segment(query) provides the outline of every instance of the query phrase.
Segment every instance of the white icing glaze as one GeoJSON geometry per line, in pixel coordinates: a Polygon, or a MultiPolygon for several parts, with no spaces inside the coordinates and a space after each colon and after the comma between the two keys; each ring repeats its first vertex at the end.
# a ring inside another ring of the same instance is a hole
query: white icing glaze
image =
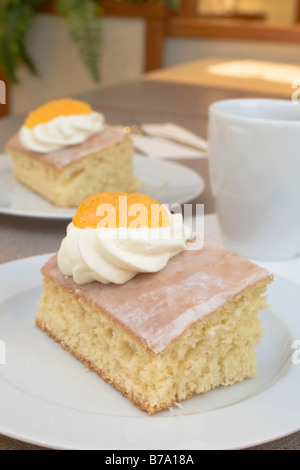
{"type": "Polygon", "coordinates": [[[20,141],[19,133],[12,137],[6,145],[6,149],[8,152],[13,151],[19,152],[52,167],[58,171],[61,171],[70,165],[82,159],[98,153],[114,145],[116,145],[124,141],[128,141],[131,142],[131,139],[122,132],[108,125],[105,125],[103,130],[93,135],[80,144],[66,147],[58,150],[47,153],[37,153],[24,148],[20,141]]]}
{"type": "MultiPolygon", "coordinates": [[[[188,328],[197,321],[201,320],[248,287],[263,279],[271,278],[270,274],[262,268],[232,252],[228,252],[221,248],[206,243],[201,250],[194,251],[186,250],[171,259],[165,268],[157,273],[145,274],[140,274],[130,281],[122,285],[109,284],[105,285],[95,282],[81,286],[78,296],[105,312],[137,338],[148,348],[156,354],[162,353],[169,345],[171,341],[179,336],[188,328]]],[[[61,273],[57,265],[56,257],[52,257],[42,270],[44,274],[60,284],[64,288],[74,293],[78,287],[71,277],[67,278],[61,273]]]]}

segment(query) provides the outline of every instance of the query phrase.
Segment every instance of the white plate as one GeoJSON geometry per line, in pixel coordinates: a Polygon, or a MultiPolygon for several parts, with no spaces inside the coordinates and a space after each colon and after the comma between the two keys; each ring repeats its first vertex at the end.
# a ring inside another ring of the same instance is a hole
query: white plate
{"type": "Polygon", "coordinates": [[[299,394],[300,386],[300,366],[291,363],[297,351],[292,348],[295,340],[300,339],[299,307],[300,303],[299,285],[278,276],[269,292],[269,299],[273,310],[261,312],[261,317],[266,333],[257,350],[258,362],[258,377],[229,387],[216,389],[206,394],[184,401],[181,408],[177,407],[149,416],[137,408],[127,399],[93,373],[85,371],[83,365],[33,325],[37,307],[36,303],[42,292],[40,268],[50,255],[44,255],[0,265],[1,288],[0,297],[0,337],[2,349],[2,361],[6,364],[0,364],[0,433],[21,440],[54,449],[136,449],[192,450],[197,449],[239,449],[263,443],[299,430],[300,420],[299,394]]]}
{"type": "MultiPolygon", "coordinates": [[[[205,184],[201,176],[191,169],[185,166],[173,162],[162,160],[155,160],[139,155],[135,155],[134,159],[135,171],[137,177],[144,182],[139,191],[148,195],[162,203],[171,204],[177,203],[182,204],[192,200],[203,192],[205,184]]],[[[0,154],[0,213],[4,213],[12,215],[42,218],[48,218],[68,220],[73,218],[76,209],[68,209],[58,208],[48,202],[16,181],[13,176],[12,167],[10,157],[6,154],[0,154]]]]}

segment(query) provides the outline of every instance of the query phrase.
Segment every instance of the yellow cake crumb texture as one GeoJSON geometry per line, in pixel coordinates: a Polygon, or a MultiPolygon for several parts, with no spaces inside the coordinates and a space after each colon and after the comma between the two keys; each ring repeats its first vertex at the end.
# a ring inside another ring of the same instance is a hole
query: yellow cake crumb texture
{"type": "Polygon", "coordinates": [[[38,159],[14,149],[9,152],[13,162],[14,175],[19,181],[58,207],[72,207],[77,208],[85,198],[100,191],[121,191],[132,192],[137,191],[141,183],[134,175],[134,167],[132,158],[133,152],[133,146],[132,141],[126,139],[119,144],[111,145],[107,148],[101,149],[96,153],[74,161],[59,170],[53,164],[46,164],[38,159]]]}
{"type": "Polygon", "coordinates": [[[145,347],[100,309],[62,288],[55,282],[45,276],[43,295],[40,303],[40,311],[37,316],[36,324],[90,369],[96,372],[105,380],[134,402],[137,406],[151,414],[171,406],[196,394],[200,394],[222,385],[227,386],[255,376],[257,372],[255,350],[264,332],[257,314],[261,310],[267,307],[266,299],[264,295],[268,281],[258,283],[230,300],[203,321],[199,321],[172,342],[162,354],[155,354],[148,351],[145,347]]]}
{"type": "Polygon", "coordinates": [[[30,129],[32,129],[36,126],[40,124],[48,122],[60,116],[80,115],[85,114],[92,114],[92,109],[90,105],[84,102],[78,100],[72,99],[57,99],[59,100],[54,100],[47,103],[30,112],[25,121],[25,126],[30,129]]]}

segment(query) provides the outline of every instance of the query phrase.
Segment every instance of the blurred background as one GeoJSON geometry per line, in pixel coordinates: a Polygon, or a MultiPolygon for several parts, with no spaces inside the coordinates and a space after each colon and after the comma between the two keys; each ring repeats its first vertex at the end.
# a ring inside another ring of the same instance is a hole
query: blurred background
{"type": "MultiPolygon", "coordinates": [[[[50,99],[88,92],[98,87],[139,77],[143,74],[166,69],[196,60],[209,59],[210,63],[213,59],[266,61],[299,66],[300,60],[300,0],[214,0],[146,1],[110,0],[91,2],[101,7],[97,14],[101,31],[98,41],[92,40],[97,49],[100,79],[95,81],[82,57],[77,42],[70,35],[70,30],[76,21],[76,16],[68,22],[62,8],[72,6],[72,0],[63,2],[31,0],[1,0],[0,13],[0,32],[2,40],[0,47],[0,78],[6,82],[7,104],[0,106],[1,115],[22,113],[50,99]],[[17,80],[13,80],[4,69],[8,54],[18,47],[24,49],[28,57],[28,63],[24,60],[16,65],[17,80]],[[30,12],[31,17],[26,21],[21,21],[23,27],[13,30],[13,22],[30,12]],[[37,74],[33,73],[30,61],[34,64],[37,74]],[[173,8],[180,3],[179,9],[173,8]]],[[[79,14],[84,2],[73,0],[73,9],[77,4],[79,14]]]]}

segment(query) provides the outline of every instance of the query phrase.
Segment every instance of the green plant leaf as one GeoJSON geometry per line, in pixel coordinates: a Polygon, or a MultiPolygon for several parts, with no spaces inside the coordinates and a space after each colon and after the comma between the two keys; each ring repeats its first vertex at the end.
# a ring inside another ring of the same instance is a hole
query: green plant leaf
{"type": "Polygon", "coordinates": [[[165,3],[172,9],[176,11],[179,10],[180,7],[182,2],[180,1],[182,0],[164,0],[165,3]]]}
{"type": "MultiPolygon", "coordinates": [[[[43,5],[51,1],[49,0],[0,0],[0,65],[11,83],[18,83],[17,70],[20,64],[24,64],[32,73],[37,74],[36,66],[26,48],[26,39],[31,27],[32,21],[38,9],[43,5]]],[[[101,9],[99,5],[99,0],[56,0],[57,10],[63,14],[70,28],[70,34],[72,39],[78,47],[80,55],[89,72],[95,81],[100,81],[100,76],[99,69],[101,37],[101,9]]],[[[156,1],[163,1],[170,7],[175,10],[180,7],[181,0],[134,0],[139,2],[156,1]]]]}
{"type": "Polygon", "coordinates": [[[18,83],[17,72],[18,65],[22,63],[26,65],[32,73],[37,73],[36,68],[26,49],[26,38],[35,14],[34,8],[46,2],[46,0],[29,0],[25,1],[19,0],[2,0],[0,8],[0,64],[11,83],[18,83]]]}
{"type": "Polygon", "coordinates": [[[97,0],[58,0],[57,4],[58,10],[64,14],[66,20],[70,27],[70,34],[73,41],[77,44],[82,60],[95,81],[100,81],[99,67],[100,51],[101,33],[100,8],[97,0]]]}

